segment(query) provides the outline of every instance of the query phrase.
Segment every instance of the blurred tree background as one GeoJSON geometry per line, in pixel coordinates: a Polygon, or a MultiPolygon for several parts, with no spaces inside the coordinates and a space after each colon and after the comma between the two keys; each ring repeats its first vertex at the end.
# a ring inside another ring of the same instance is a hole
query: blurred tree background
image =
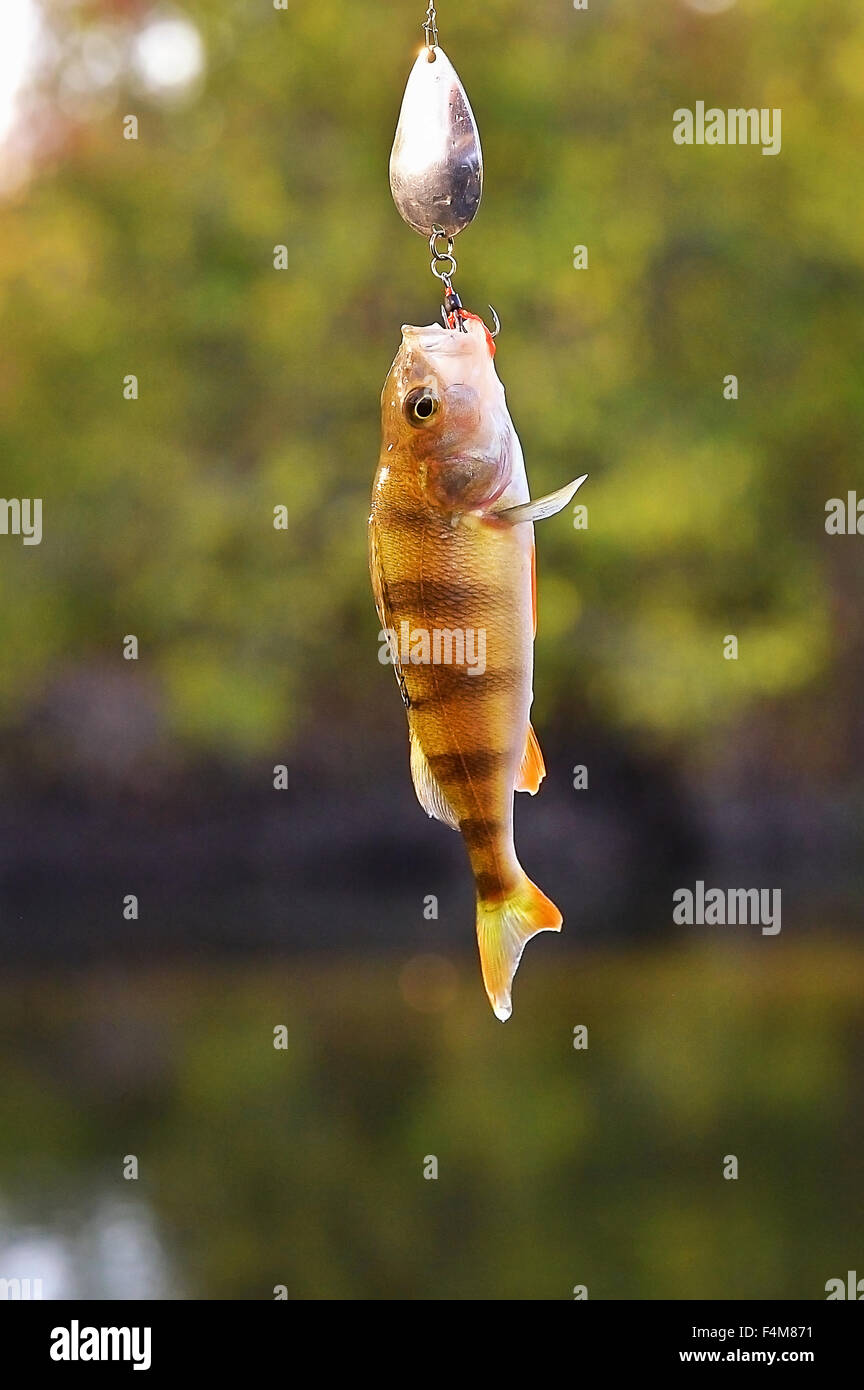
{"type": "MultiPolygon", "coordinates": [[[[378,441],[378,394],[403,323],[433,320],[438,307],[422,240],[402,226],[389,199],[385,165],[402,88],[418,34],[417,4],[291,4],[286,12],[241,0],[157,8],[137,0],[42,4],[49,44],[6,158],[11,185],[0,211],[2,322],[7,351],[1,396],[5,493],[45,498],[45,538],[41,550],[3,551],[2,711],[7,724],[20,723],[51,681],[93,665],[116,667],[119,636],[138,633],[153,707],[146,752],[163,737],[173,758],[254,756],[338,721],[368,724],[370,704],[385,699],[365,570],[364,516],[378,441]],[[170,59],[170,20],[192,24],[202,49],[185,66],[170,59]],[[138,114],[139,140],[121,138],[125,113],[138,114]],[[140,399],[123,400],[125,374],[138,375],[140,399]],[[273,530],[273,506],[288,506],[288,531],[273,530]],[[274,270],[274,245],[288,246],[288,269],[274,270]]],[[[443,32],[476,107],[488,168],[482,215],[458,243],[462,297],[481,310],[491,298],[503,319],[499,364],[538,494],[587,468],[588,532],[572,532],[565,517],[543,529],[537,696],[541,724],[585,710],[599,722],[709,759],[758,704],[794,739],[794,764],[844,777],[851,745],[861,753],[861,714],[852,677],[860,672],[860,544],[824,535],[824,501],[855,486],[862,407],[862,120],[864,17],[853,0],[732,5],[600,3],[581,14],[557,0],[488,0],[442,12],[443,32]],[[783,108],[782,154],[764,158],[757,147],[679,147],[672,142],[672,110],[697,102],[783,108]],[[720,659],[724,633],[740,637],[739,662],[720,659]],[[830,704],[832,740],[808,716],[830,704]],[[573,270],[573,244],[588,245],[589,270],[573,270]],[[740,400],[723,400],[725,374],[739,376],[740,400]]]]}
{"type": "Polygon", "coordinates": [[[148,1197],[180,1273],[154,1290],[265,1298],[287,1264],[267,1240],[292,1245],[291,1296],[563,1297],[590,1265],[597,1297],[820,1296],[826,1279],[856,1266],[847,1231],[861,1083],[860,944],[832,939],[860,922],[864,809],[864,538],[825,535],[825,502],[864,487],[862,468],[864,13],[856,0],[620,0],[441,3],[441,39],[468,89],[483,140],[487,182],[478,221],[458,239],[458,287],[467,306],[502,319],[497,360],[536,496],[587,470],[585,531],[565,514],[540,526],[535,718],[550,774],[539,798],[517,813],[526,866],[565,908],[566,934],[525,957],[510,1038],[489,1032],[473,956],[471,889],[457,838],[426,822],[411,793],[402,707],[379,651],[366,565],[366,516],[379,436],[379,394],[404,322],[434,322],[439,304],[424,242],[401,223],[387,189],[388,152],[425,5],[287,0],[17,0],[0,19],[0,492],[44,499],[42,544],[0,535],[0,941],[7,961],[42,973],[3,999],[7,1141],[0,1162],[12,1232],[0,1251],[26,1249],[28,1223],[78,1230],[92,1289],[142,1288],[152,1230],[70,1217],[116,1181],[114,1143],[149,1154],[148,1197]],[[683,950],[574,964],[568,947],[670,933],[672,888],[715,873],[723,883],[783,887],[783,937],[724,940],[734,959],[683,950]],[[782,151],[674,144],[672,112],[705,105],[782,109],[782,151]],[[398,972],[418,949],[471,982],[419,1022],[398,972]],[[211,977],[215,956],[302,949],[329,952],[315,975],[211,977]],[[605,1022],[606,1046],[571,1098],[569,1035],[586,1001],[605,1022]],[[731,1131],[749,1138],[761,1168],[757,1195],[713,1180],[731,1131]],[[439,1185],[403,1177],[444,1136],[460,1178],[433,1212],[439,1185]],[[289,1079],[273,1080],[271,1035],[283,1014],[292,1022],[289,1079]],[[137,1270],[125,1285],[109,1254],[123,1247],[137,1270]],[[135,890],[142,920],[122,922],[118,903],[135,890]],[[421,920],[427,892],[441,896],[441,921],[421,920]],[[573,763],[589,766],[589,791],[572,790],[573,763]],[[273,764],[289,767],[289,791],[273,791],[273,764]],[[140,660],[122,660],[124,635],[138,635],[140,660]],[[517,1253],[502,1262],[504,1209],[517,1253]],[[725,635],[738,636],[739,660],[723,660],[725,635]],[[739,377],[739,400],[723,399],[726,375],[739,377]],[[587,1200],[560,1215],[578,1181],[587,1200]]]}

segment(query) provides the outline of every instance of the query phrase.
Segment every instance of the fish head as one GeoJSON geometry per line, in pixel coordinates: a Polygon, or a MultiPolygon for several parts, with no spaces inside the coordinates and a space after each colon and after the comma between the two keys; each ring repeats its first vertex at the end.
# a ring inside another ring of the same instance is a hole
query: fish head
{"type": "Polygon", "coordinates": [[[402,465],[416,470],[431,503],[451,513],[481,509],[495,501],[505,490],[511,477],[514,433],[505,402],[504,390],[495,370],[492,345],[484,325],[476,318],[467,318],[464,332],[432,325],[422,327],[402,326],[402,342],[382,392],[383,457],[396,455],[402,465]]]}

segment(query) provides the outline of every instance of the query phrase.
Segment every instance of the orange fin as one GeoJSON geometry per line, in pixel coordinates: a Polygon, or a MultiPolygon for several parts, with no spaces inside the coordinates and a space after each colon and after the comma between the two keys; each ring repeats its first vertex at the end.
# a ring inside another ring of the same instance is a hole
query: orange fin
{"type": "Polygon", "coordinates": [[[483,979],[489,1001],[497,1018],[506,1022],[512,1011],[511,994],[512,982],[526,943],[537,933],[546,930],[559,931],[562,924],[561,911],[523,874],[520,884],[512,895],[503,901],[493,903],[477,899],[477,933],[483,979]]]}
{"type": "Polygon", "coordinates": [[[524,754],[515,785],[515,791],[526,791],[533,795],[539,790],[540,784],[546,774],[544,759],[535,733],[529,721],[524,754]]]}

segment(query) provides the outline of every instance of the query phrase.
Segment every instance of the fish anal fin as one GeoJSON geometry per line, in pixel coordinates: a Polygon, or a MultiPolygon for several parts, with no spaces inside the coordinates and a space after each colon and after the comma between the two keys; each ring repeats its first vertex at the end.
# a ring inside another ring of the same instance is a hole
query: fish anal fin
{"type": "Polygon", "coordinates": [[[421,805],[428,815],[458,830],[459,822],[440,785],[432,772],[425,754],[413,730],[410,733],[410,762],[411,774],[416,794],[421,805]]]}
{"type": "Polygon", "coordinates": [[[515,791],[526,791],[533,795],[539,790],[540,784],[546,774],[544,759],[536,735],[529,721],[527,732],[525,749],[515,785],[515,791]]]}

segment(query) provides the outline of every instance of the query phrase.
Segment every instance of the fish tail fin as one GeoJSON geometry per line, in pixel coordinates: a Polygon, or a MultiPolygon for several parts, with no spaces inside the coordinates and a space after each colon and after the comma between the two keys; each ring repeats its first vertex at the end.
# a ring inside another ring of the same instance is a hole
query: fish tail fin
{"type": "Polygon", "coordinates": [[[495,1015],[500,1021],[506,1021],[512,1012],[511,995],[512,982],[526,944],[535,934],[547,930],[560,931],[563,918],[557,907],[524,873],[515,891],[502,900],[488,901],[477,897],[477,932],[484,985],[495,1015]]]}

